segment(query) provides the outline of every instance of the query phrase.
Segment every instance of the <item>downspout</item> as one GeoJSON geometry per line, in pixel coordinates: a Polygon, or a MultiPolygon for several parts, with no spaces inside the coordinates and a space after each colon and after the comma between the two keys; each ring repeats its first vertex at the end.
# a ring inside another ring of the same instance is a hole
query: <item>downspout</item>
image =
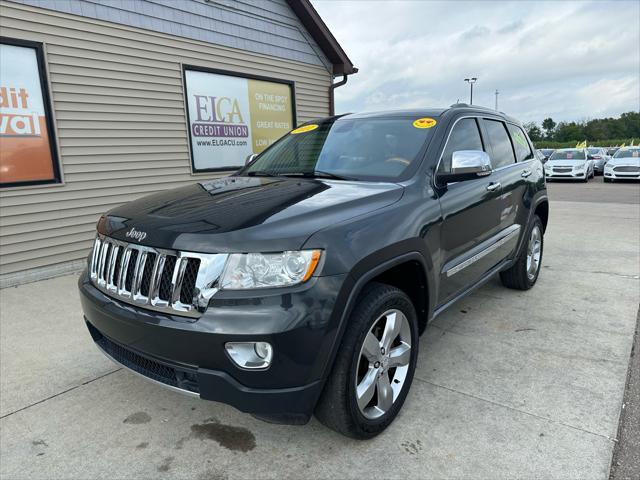
{"type": "Polygon", "coordinates": [[[346,84],[348,79],[348,75],[344,74],[342,80],[336,83],[332,83],[329,87],[329,115],[334,117],[335,113],[334,90],[339,87],[346,84]]]}

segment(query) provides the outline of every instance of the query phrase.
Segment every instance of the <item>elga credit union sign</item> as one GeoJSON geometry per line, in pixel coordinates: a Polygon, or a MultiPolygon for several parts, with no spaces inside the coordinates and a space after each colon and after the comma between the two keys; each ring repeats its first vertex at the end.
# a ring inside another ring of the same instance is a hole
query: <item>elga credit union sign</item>
{"type": "Polygon", "coordinates": [[[247,156],[253,153],[259,153],[294,128],[293,115],[293,89],[290,83],[237,76],[193,69],[185,67],[185,80],[193,171],[222,170],[243,166],[247,156]]]}

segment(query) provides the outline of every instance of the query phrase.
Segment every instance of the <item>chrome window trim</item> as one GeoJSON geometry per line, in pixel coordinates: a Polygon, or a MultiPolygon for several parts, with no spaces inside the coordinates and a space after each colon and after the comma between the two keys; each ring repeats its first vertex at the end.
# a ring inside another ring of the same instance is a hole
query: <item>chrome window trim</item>
{"type": "MultiPolygon", "coordinates": [[[[478,120],[482,118],[475,115],[465,115],[457,118],[453,123],[448,133],[443,147],[442,147],[438,161],[433,172],[433,186],[438,188],[436,181],[438,169],[449,142],[452,133],[454,129],[458,122],[464,119],[473,119],[478,120]]],[[[483,143],[483,148],[485,148],[484,141],[480,127],[478,124],[476,124],[481,140],[483,143]]],[[[486,150],[482,150],[487,154],[486,150]]]]}
{"type": "Polygon", "coordinates": [[[194,318],[199,318],[208,306],[209,301],[218,290],[218,282],[229,254],[206,254],[151,247],[118,240],[98,233],[95,240],[89,267],[90,279],[93,286],[110,297],[134,306],[165,313],[194,318]],[[196,259],[200,261],[196,277],[192,301],[184,304],[180,297],[185,270],[189,259],[196,259]],[[159,297],[161,281],[167,256],[176,256],[176,262],[172,273],[170,298],[166,300],[159,297]],[[151,274],[148,295],[142,293],[142,284],[147,258],[152,254],[156,255],[151,274]],[[131,290],[127,289],[126,280],[130,268],[134,268],[131,283],[131,290]],[[115,278],[117,253],[122,250],[117,278],[115,278]],[[134,251],[138,252],[135,265],[131,265],[131,256],[134,251]]]}
{"type": "MultiPolygon", "coordinates": [[[[447,137],[433,172],[433,178],[432,182],[434,187],[438,188],[439,186],[436,181],[437,173],[445,151],[449,142],[451,134],[459,121],[465,119],[474,119],[479,122],[481,120],[485,118],[496,121],[500,121],[506,124],[510,124],[518,127],[522,129],[522,127],[512,122],[499,117],[495,118],[489,117],[485,115],[466,115],[457,118],[453,123],[447,135],[447,137]]],[[[537,160],[534,153],[534,158],[520,162],[516,161],[513,163],[494,169],[492,164],[492,172],[499,172],[505,169],[510,168],[516,165],[525,165],[537,160]]],[[[479,124],[477,126],[483,143],[484,151],[488,154],[486,151],[486,145],[484,145],[484,139],[482,134],[482,130],[479,124]]],[[[527,135],[526,137],[531,149],[536,152],[527,135]]],[[[511,136],[507,129],[507,130],[511,142],[511,136]]],[[[515,157],[515,150],[514,152],[514,159],[515,157]]],[[[526,134],[527,133],[522,130],[526,134]]]]}

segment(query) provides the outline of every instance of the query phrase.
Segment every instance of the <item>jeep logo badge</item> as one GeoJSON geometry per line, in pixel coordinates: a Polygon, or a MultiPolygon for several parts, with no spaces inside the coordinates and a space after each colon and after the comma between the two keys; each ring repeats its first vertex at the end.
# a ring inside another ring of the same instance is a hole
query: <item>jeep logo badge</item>
{"type": "Polygon", "coordinates": [[[140,242],[144,240],[146,238],[147,234],[146,232],[134,230],[136,229],[132,227],[131,230],[126,233],[126,237],[134,239],[140,242]]]}

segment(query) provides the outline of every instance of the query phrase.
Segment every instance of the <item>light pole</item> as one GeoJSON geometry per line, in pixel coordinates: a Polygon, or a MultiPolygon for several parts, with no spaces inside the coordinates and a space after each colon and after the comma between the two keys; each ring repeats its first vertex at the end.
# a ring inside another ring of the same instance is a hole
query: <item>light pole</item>
{"type": "Polygon", "coordinates": [[[477,79],[476,77],[472,77],[470,78],[465,78],[464,81],[469,83],[470,87],[470,105],[474,104],[473,103],[473,86],[477,79]]]}
{"type": "Polygon", "coordinates": [[[499,92],[496,88],[495,93],[495,110],[498,111],[498,98],[499,92]]]}

